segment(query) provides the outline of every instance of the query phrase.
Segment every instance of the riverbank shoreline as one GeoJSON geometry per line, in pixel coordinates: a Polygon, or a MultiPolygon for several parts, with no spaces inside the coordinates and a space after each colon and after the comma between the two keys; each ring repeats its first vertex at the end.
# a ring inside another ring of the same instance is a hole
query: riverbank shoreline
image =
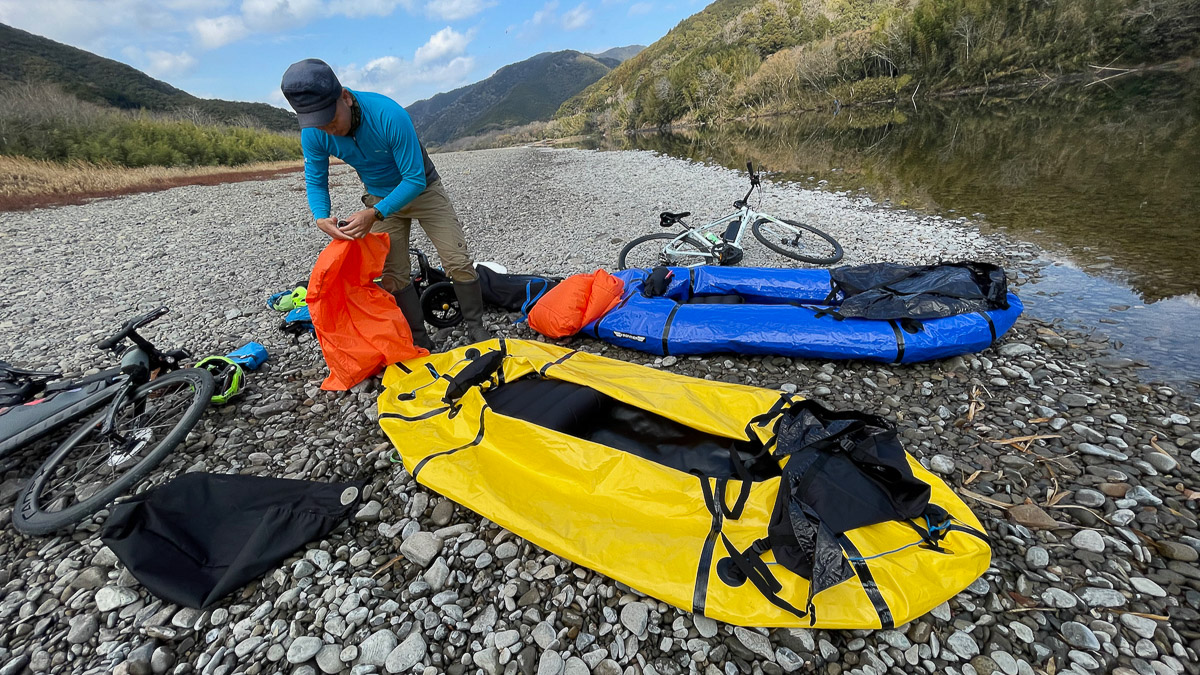
{"type": "MultiPolygon", "coordinates": [[[[189,441],[153,473],[153,483],[186,471],[232,472],[331,481],[365,478],[364,507],[351,522],[206,612],[177,607],[149,596],[98,539],[102,516],[69,533],[40,539],[17,535],[8,523],[16,490],[37,458],[2,459],[0,478],[0,589],[0,670],[5,671],[232,673],[391,672],[402,664],[425,664],[425,673],[780,673],[1028,673],[1049,671],[1195,673],[1200,643],[1200,532],[1195,516],[1200,485],[1200,416],[1193,401],[1169,386],[1137,380],[1134,364],[1113,355],[1106,342],[1025,316],[1001,342],[980,354],[909,366],[748,356],[656,357],[581,337],[568,342],[574,348],[698,377],[793,391],[830,407],[878,413],[896,424],[906,449],[965,497],[993,538],[993,564],[971,587],[925,617],[890,631],[747,630],[720,624],[665,605],[532,545],[421,487],[387,457],[391,447],[375,421],[378,377],[344,393],[319,391],[326,369],[314,339],[284,335],[263,299],[305,275],[325,241],[310,223],[301,174],[267,180],[187,187],[23,213],[0,237],[0,355],[13,364],[83,372],[102,363],[90,344],[135,312],[166,303],[173,311],[147,331],[166,346],[219,355],[254,339],[272,354],[240,401],[208,412],[189,441]],[[419,530],[437,535],[436,561],[426,567],[398,556],[402,543],[419,530]]],[[[510,148],[433,155],[478,260],[497,260],[516,273],[570,274],[612,267],[622,243],[655,230],[660,210],[692,210],[698,220],[722,215],[746,189],[745,173],[650,153],[510,148]]],[[[847,264],[975,259],[1005,264],[1018,296],[1037,286],[1038,247],[984,231],[964,217],[954,220],[883,206],[861,195],[812,190],[767,179],[758,209],[819,224],[844,245],[847,264]]],[[[350,169],[334,168],[333,212],[358,210],[360,186],[350,169]]],[[[488,325],[506,337],[535,339],[529,328],[503,313],[488,312],[488,325]]],[[[750,238],[742,266],[787,264],[750,238]]],[[[439,337],[443,349],[466,342],[456,329],[439,337]]],[[[414,232],[413,245],[433,254],[425,235],[414,232]]]]}

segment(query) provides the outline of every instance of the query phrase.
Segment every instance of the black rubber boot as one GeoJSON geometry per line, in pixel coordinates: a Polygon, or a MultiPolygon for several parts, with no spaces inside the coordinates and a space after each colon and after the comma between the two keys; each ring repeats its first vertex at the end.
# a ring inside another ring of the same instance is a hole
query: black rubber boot
{"type": "Polygon", "coordinates": [[[479,342],[492,339],[492,335],[483,325],[484,302],[479,281],[476,279],[469,282],[454,281],[453,285],[467,330],[470,342],[479,342]]]}
{"type": "Polygon", "coordinates": [[[435,348],[433,342],[427,332],[421,307],[420,299],[414,286],[410,284],[399,292],[392,294],[408,323],[412,334],[414,344],[432,352],[435,348]]]}

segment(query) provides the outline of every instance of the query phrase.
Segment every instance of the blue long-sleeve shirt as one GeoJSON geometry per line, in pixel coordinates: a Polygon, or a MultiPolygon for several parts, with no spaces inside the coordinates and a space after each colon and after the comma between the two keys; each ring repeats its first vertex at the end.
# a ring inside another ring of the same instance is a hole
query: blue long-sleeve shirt
{"type": "Polygon", "coordinates": [[[438,178],[436,170],[418,139],[410,117],[403,107],[385,95],[351,90],[361,112],[361,120],[350,136],[334,136],[314,127],[301,130],[301,141],[305,164],[305,179],[308,202],[315,219],[330,217],[330,200],[328,188],[329,156],[337,157],[355,168],[368,193],[383,198],[375,207],[385,217],[404,207],[422,192],[427,185],[438,178]]]}

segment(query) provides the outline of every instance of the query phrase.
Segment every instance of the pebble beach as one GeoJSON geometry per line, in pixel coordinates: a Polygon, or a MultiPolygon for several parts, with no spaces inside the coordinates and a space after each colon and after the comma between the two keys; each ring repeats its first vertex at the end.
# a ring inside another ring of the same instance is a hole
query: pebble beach
{"type": "MultiPolygon", "coordinates": [[[[327,238],[310,221],[301,173],[264,181],[181,188],[6,215],[0,245],[0,358],[18,366],[83,374],[111,364],[93,345],[133,315],[166,304],[172,311],[144,331],[160,348],[187,347],[194,355],[223,354],[251,340],[264,344],[271,357],[232,404],[210,408],[188,439],[142,485],[150,488],[191,470],[323,481],[367,480],[362,507],[350,521],[207,611],[182,608],[150,596],[98,538],[107,510],[69,531],[46,537],[21,536],[9,524],[16,496],[46,449],[37,447],[0,460],[0,673],[256,674],[486,673],[490,675],[637,675],[766,673],[1006,675],[1069,673],[1200,674],[1200,415],[1195,398],[1168,384],[1141,380],[1134,362],[1116,355],[1104,340],[1024,315],[1000,342],[981,353],[924,364],[896,365],[752,356],[657,357],[582,337],[562,342],[577,349],[682,374],[798,393],[831,407],[877,413],[896,423],[908,451],[955,489],[976,512],[992,539],[992,566],[968,589],[920,619],[884,632],[738,628],[680,610],[551,554],[417,484],[389,455],[392,447],[377,424],[378,376],[342,393],[318,389],[327,372],[315,338],[285,334],[265,297],[305,279],[327,238]]],[[[527,147],[433,155],[477,261],[496,261],[515,273],[569,274],[614,268],[621,245],[638,235],[659,231],[658,212],[690,210],[702,221],[725,214],[749,186],[744,173],[639,151],[608,152],[527,147]]],[[[770,180],[755,208],[822,228],[843,244],[845,265],[884,261],[918,264],[968,259],[1002,264],[1017,295],[1037,292],[1039,248],[983,230],[966,218],[952,220],[877,204],[862,194],[824,192],[770,180]]],[[[360,209],[361,184],[350,168],[332,169],[331,190],[335,215],[360,209]]],[[[499,336],[542,340],[512,314],[492,310],[486,323],[499,336]]],[[[747,235],[742,266],[792,264],[747,235]]],[[[465,332],[453,327],[434,336],[442,349],[465,345],[465,332]]],[[[430,242],[414,227],[413,243],[437,260],[430,242]]]]}

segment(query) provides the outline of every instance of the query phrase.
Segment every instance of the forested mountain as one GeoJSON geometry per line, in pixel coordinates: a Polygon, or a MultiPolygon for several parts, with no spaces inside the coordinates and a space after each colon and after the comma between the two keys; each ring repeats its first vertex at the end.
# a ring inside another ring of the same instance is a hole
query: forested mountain
{"type": "Polygon", "coordinates": [[[56,85],[59,89],[84,101],[126,109],[142,109],[162,112],[181,111],[198,113],[200,117],[216,122],[243,124],[252,123],[271,130],[296,131],[295,116],[288,111],[266,104],[198,98],[127,65],[5,25],[0,23],[0,88],[19,83],[56,85]]]}
{"type": "Polygon", "coordinates": [[[646,47],[642,45],[630,45],[630,46],[611,48],[603,52],[588,54],[600,60],[609,59],[615,60],[618,64],[625,61],[634,56],[646,47]]]}
{"type": "Polygon", "coordinates": [[[541,120],[549,120],[563,102],[603,76],[619,62],[606,56],[604,60],[572,50],[539,54],[526,60],[502,68],[485,80],[411,104],[407,109],[422,140],[427,144],[439,145],[455,139],[518,126],[541,120]]]}
{"type": "Polygon", "coordinates": [[[976,86],[990,87],[1075,72],[1099,72],[1100,67],[1160,63],[1200,53],[1200,15],[1195,2],[1165,2],[1161,0],[1055,0],[1033,3],[1022,0],[717,0],[567,102],[558,110],[557,119],[604,129],[632,129],[886,100],[976,86]]]}

